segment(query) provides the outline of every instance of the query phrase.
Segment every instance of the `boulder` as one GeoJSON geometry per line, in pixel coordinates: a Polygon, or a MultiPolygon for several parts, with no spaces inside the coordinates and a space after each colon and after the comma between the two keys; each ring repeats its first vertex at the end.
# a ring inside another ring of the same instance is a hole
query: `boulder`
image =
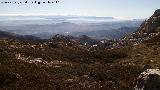
{"type": "Polygon", "coordinates": [[[137,78],[136,87],[135,85],[135,90],[160,90],[160,70],[158,69],[148,69],[146,70],[140,74],[141,75],[137,78]]]}

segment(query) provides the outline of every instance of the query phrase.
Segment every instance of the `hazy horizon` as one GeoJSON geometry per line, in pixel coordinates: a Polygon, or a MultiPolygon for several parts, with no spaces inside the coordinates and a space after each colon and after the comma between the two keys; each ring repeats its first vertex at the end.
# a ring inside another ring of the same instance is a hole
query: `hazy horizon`
{"type": "MultiPolygon", "coordinates": [[[[39,5],[37,4],[27,3],[29,4],[24,4],[24,3],[26,0],[15,0],[11,2],[16,2],[20,1],[23,3],[21,4],[13,4],[15,3],[8,4],[1,3],[7,1],[5,0],[0,2],[0,15],[69,15],[88,16],[107,17],[111,17],[130,18],[136,18],[141,19],[148,18],[152,15],[155,10],[160,8],[159,4],[160,2],[159,0],[147,0],[149,1],[143,0],[120,0],[79,0],[59,0],[60,2],[56,4],[43,4],[43,3],[39,5]]],[[[28,2],[33,2],[37,0],[35,0],[28,0],[28,2]]],[[[42,0],[38,0],[42,2],[44,1],[42,0]]],[[[9,1],[11,0],[6,0],[9,1]]],[[[52,1],[54,0],[49,0],[52,1]]]]}
{"type": "Polygon", "coordinates": [[[111,19],[124,20],[131,20],[138,19],[136,20],[140,19],[144,19],[143,20],[150,18],[148,17],[146,17],[142,18],[144,17],[138,18],[125,17],[121,17],[109,16],[101,16],[87,15],[78,15],[64,14],[0,14],[0,17],[25,17],[23,18],[32,17],[36,17],[34,18],[39,17],[48,17],[46,16],[51,17],[56,17],[60,18],[64,17],[77,18],[88,18],[86,17],[91,18],[89,17],[97,18],[104,18],[102,19],[106,18],[110,19],[113,18],[111,19]]]}

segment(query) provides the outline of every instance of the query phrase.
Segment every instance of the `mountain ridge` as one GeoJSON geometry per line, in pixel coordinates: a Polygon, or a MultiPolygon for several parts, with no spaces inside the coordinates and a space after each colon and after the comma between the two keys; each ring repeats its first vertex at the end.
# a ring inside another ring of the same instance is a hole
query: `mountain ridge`
{"type": "Polygon", "coordinates": [[[42,40],[40,38],[30,35],[20,35],[13,33],[8,32],[3,30],[4,31],[0,30],[0,38],[3,39],[9,39],[22,40],[36,41],[42,40]]]}

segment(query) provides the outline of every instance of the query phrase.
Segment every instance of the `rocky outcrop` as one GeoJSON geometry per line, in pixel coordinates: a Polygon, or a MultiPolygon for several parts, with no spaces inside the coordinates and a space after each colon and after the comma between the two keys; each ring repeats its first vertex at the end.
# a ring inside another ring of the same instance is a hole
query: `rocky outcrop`
{"type": "Polygon", "coordinates": [[[140,74],[140,75],[137,79],[137,84],[136,82],[135,90],[160,90],[160,70],[158,69],[148,69],[146,70],[140,74]]]}
{"type": "Polygon", "coordinates": [[[160,9],[159,9],[157,10],[156,10],[154,14],[147,20],[143,22],[136,32],[133,33],[123,38],[123,40],[129,41],[133,44],[134,43],[135,44],[136,43],[140,43],[144,41],[154,37],[155,36],[157,36],[160,32],[160,9]]]}
{"type": "Polygon", "coordinates": [[[138,32],[142,34],[145,33],[156,33],[160,31],[160,9],[156,10],[155,12],[147,21],[143,22],[143,23],[138,30],[138,32]]]}

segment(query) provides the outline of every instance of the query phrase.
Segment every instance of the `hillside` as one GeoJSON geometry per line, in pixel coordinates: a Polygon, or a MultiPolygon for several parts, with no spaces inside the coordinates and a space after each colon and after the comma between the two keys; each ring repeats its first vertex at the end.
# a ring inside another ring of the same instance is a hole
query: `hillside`
{"type": "Polygon", "coordinates": [[[47,89],[45,90],[52,89],[61,89],[59,90],[68,89],[111,89],[118,88],[116,89],[123,88],[130,88],[134,86],[130,80],[128,86],[121,85],[129,82],[123,79],[128,79],[132,80],[135,78],[132,76],[137,76],[140,71],[139,67],[130,65],[124,66],[115,62],[119,62],[119,59],[127,57],[128,53],[125,52],[131,49],[129,48],[125,48],[113,50],[109,50],[94,48],[90,48],[86,46],[77,45],[73,44],[69,45],[64,42],[58,43],[57,47],[50,43],[43,44],[18,41],[10,40],[0,40],[0,54],[0,76],[1,74],[0,80],[1,84],[0,85],[1,89],[38,89],[42,90],[47,89]],[[128,74],[126,78],[127,72],[128,74]]]}
{"type": "Polygon", "coordinates": [[[0,38],[6,38],[10,39],[16,37],[16,35],[15,34],[3,31],[0,31],[0,38]]]}
{"type": "Polygon", "coordinates": [[[8,32],[0,30],[0,39],[9,39],[22,40],[36,41],[41,41],[40,38],[29,35],[20,35],[13,33],[8,32]]]}
{"type": "Polygon", "coordinates": [[[160,28],[160,12],[159,14],[160,10],[159,8],[158,10],[156,10],[152,16],[147,20],[143,22],[136,32],[133,33],[128,35],[129,36],[124,37],[124,41],[125,40],[131,41],[132,44],[135,43],[133,44],[137,43],[135,44],[139,43],[143,42],[141,41],[147,40],[159,34],[160,28]]]}
{"type": "MultiPolygon", "coordinates": [[[[145,65],[149,66],[149,68],[156,69],[160,69],[160,60],[159,62],[160,54],[160,35],[156,34],[155,36],[144,39],[136,45],[124,45],[117,44],[123,41],[105,41],[108,43],[102,43],[112,47],[110,48],[106,47],[102,47],[101,44],[96,46],[90,45],[84,45],[80,43],[75,42],[74,37],[70,36],[56,35],[47,41],[39,43],[41,42],[28,41],[9,39],[0,39],[0,89],[9,90],[17,89],[20,90],[26,90],[30,89],[35,90],[92,90],[134,90],[135,86],[137,86],[137,78],[142,72],[146,70],[145,65]],[[118,49],[115,44],[121,45],[120,46],[118,49]]],[[[159,75],[158,78],[152,81],[158,81],[147,85],[145,82],[145,86],[151,86],[144,90],[158,90],[160,85],[159,81],[159,75]]],[[[81,36],[78,40],[85,41],[81,43],[87,42],[85,40],[92,42],[92,39],[86,36],[81,36]]],[[[160,14],[156,11],[152,17],[159,17],[160,14]]],[[[157,30],[153,33],[158,33],[157,28],[160,26],[159,23],[153,30],[157,30]]],[[[141,27],[148,27],[143,24],[140,27],[137,32],[142,31],[141,27]]],[[[125,43],[133,41],[126,37],[125,43]]],[[[143,30],[144,32],[148,32],[147,36],[153,32],[143,30]]],[[[135,36],[131,38],[137,40],[135,36]]],[[[136,34],[141,36],[143,34],[136,34]]],[[[155,25],[151,25],[150,28],[153,26],[155,25]]]]}

